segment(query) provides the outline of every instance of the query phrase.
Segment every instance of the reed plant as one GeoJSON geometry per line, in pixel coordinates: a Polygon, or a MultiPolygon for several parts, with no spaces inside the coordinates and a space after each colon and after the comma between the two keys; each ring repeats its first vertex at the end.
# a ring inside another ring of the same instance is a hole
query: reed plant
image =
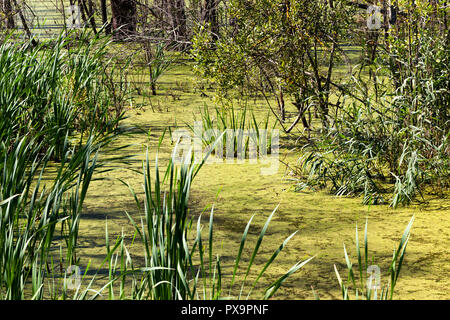
{"type": "Polygon", "coordinates": [[[145,53],[145,62],[148,68],[149,74],[149,84],[153,95],[157,94],[156,86],[158,81],[163,74],[169,70],[173,63],[172,59],[169,58],[165,52],[165,47],[164,43],[153,44],[145,42],[143,46],[143,49],[145,53]]]}
{"type": "Polygon", "coordinates": [[[327,115],[333,125],[317,133],[305,148],[299,164],[300,187],[328,187],[337,195],[361,196],[365,204],[375,204],[386,203],[393,207],[409,204],[413,201],[424,202],[427,194],[438,194],[442,199],[446,197],[450,185],[449,164],[449,104],[450,100],[449,65],[450,60],[448,34],[436,24],[428,25],[422,21],[432,21],[437,13],[429,8],[414,8],[407,9],[416,12],[412,20],[420,18],[421,24],[417,21],[397,25],[392,33],[385,37],[384,50],[375,53],[371,60],[363,60],[352,71],[347,81],[338,85],[341,92],[334,112],[327,115]]]}
{"type": "Polygon", "coordinates": [[[352,298],[349,293],[354,292],[354,299],[379,300],[392,300],[394,295],[395,287],[398,280],[405,256],[406,250],[410,235],[410,231],[414,221],[414,217],[412,217],[405,229],[397,248],[393,252],[392,258],[389,264],[388,275],[388,280],[382,287],[381,282],[381,271],[379,266],[375,265],[374,260],[369,258],[368,242],[367,219],[365,224],[364,235],[363,253],[361,250],[358,233],[358,226],[356,226],[356,237],[355,235],[357,260],[356,271],[353,267],[353,263],[350,260],[345,244],[344,245],[344,254],[348,278],[346,282],[342,279],[335,264],[334,267],[335,271],[341,290],[343,299],[348,300],[352,298]]]}
{"type": "MultiPolygon", "coordinates": [[[[65,269],[80,262],[77,252],[79,225],[84,201],[95,170],[101,166],[97,161],[99,150],[109,144],[120,132],[118,126],[124,112],[117,113],[110,108],[116,93],[110,91],[105,85],[106,77],[115,77],[112,62],[107,56],[108,39],[93,36],[86,31],[74,37],[72,33],[60,36],[56,41],[33,46],[30,42],[18,42],[9,36],[0,46],[0,265],[0,299],[42,299],[46,297],[45,283],[57,273],[61,276],[65,269]],[[53,255],[59,241],[60,257],[53,255]]],[[[49,286],[49,296],[56,297],[58,293],[49,286]]]]}
{"type": "Polygon", "coordinates": [[[7,146],[4,142],[0,146],[0,168],[2,176],[0,199],[0,298],[5,299],[23,299],[28,298],[39,299],[43,298],[43,292],[44,280],[49,272],[52,258],[51,251],[54,247],[58,229],[63,225],[67,225],[70,230],[62,235],[67,245],[68,257],[66,261],[67,266],[77,263],[75,253],[78,234],[78,226],[83,203],[93,172],[96,167],[96,156],[91,155],[95,148],[92,137],[80,150],[69,149],[67,139],[65,143],[64,156],[57,168],[55,178],[51,184],[44,183],[44,175],[49,166],[49,161],[52,156],[53,148],[48,150],[46,154],[42,156],[41,142],[25,137],[7,146]]]}
{"type": "Polygon", "coordinates": [[[222,155],[226,153],[226,157],[237,157],[241,160],[247,155],[254,151],[264,157],[272,152],[272,139],[276,124],[270,125],[270,115],[268,114],[262,121],[258,121],[254,111],[249,111],[246,105],[242,108],[236,109],[232,103],[231,105],[215,106],[214,111],[210,111],[207,105],[204,105],[202,109],[199,109],[200,119],[197,123],[201,123],[202,132],[198,132],[198,127],[187,124],[188,128],[192,131],[194,135],[202,141],[203,146],[210,150],[212,145],[216,143],[217,148],[222,148],[222,150],[215,150],[216,155],[222,155]],[[234,151],[230,155],[230,150],[234,151]]]}
{"type": "Polygon", "coordinates": [[[56,160],[61,160],[66,136],[77,139],[82,146],[84,136],[106,134],[115,131],[124,116],[123,107],[117,105],[117,90],[113,91],[108,85],[108,79],[117,76],[117,70],[114,66],[114,62],[107,55],[108,38],[101,38],[85,31],[75,40],[70,33],[67,37],[62,34],[55,42],[43,43],[35,48],[29,43],[19,43],[8,37],[0,46],[0,120],[1,138],[10,137],[32,136],[43,142],[42,147],[55,149],[52,155],[56,160]]]}

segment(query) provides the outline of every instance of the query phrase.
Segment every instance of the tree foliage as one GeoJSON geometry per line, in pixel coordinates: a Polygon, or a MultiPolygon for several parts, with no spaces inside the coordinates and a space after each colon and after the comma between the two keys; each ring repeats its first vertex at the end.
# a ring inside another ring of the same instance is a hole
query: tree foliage
{"type": "Polygon", "coordinates": [[[290,133],[300,121],[309,132],[297,172],[299,179],[298,188],[311,187],[330,187],[333,192],[340,195],[363,195],[365,203],[390,203],[394,206],[411,201],[431,185],[441,194],[449,185],[448,145],[449,111],[449,32],[447,26],[448,7],[441,1],[397,1],[390,7],[383,1],[378,3],[380,14],[371,17],[360,9],[369,5],[346,1],[255,1],[231,0],[229,11],[232,23],[223,28],[219,40],[213,41],[206,27],[200,28],[193,39],[196,73],[211,80],[222,97],[232,93],[247,96],[257,93],[263,96],[285,132],[290,133]],[[346,50],[348,44],[361,49],[360,60],[350,66],[346,50]],[[297,118],[288,123],[286,113],[287,107],[294,105],[297,118]],[[380,19],[380,28],[370,28],[367,19],[380,19]],[[322,121],[310,119],[312,110],[322,121]],[[349,69],[343,78],[338,70],[349,69]],[[274,100],[278,108],[271,107],[274,100]]]}

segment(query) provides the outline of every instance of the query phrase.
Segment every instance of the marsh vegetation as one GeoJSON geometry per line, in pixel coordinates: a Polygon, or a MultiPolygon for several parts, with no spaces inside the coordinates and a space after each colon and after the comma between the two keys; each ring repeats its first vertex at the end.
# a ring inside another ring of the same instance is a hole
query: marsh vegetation
{"type": "Polygon", "coordinates": [[[56,8],[59,30],[45,29],[34,1],[5,1],[0,8],[0,299],[286,299],[395,299],[448,298],[448,264],[447,249],[450,233],[448,198],[449,176],[449,46],[448,7],[445,1],[379,1],[371,12],[364,1],[142,1],[77,1],[80,17],[66,17],[66,7],[56,8]]]}

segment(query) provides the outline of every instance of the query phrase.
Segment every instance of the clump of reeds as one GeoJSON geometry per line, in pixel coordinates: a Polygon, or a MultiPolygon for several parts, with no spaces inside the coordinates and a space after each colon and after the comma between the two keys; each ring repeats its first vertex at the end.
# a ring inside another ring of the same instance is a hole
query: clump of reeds
{"type": "MultiPolygon", "coordinates": [[[[279,247],[265,263],[263,268],[258,272],[255,280],[251,283],[248,279],[265,235],[276,209],[269,216],[260,233],[248,262],[245,267],[244,277],[237,276],[253,217],[249,221],[244,230],[234,264],[231,268],[231,282],[226,283],[220,256],[214,254],[214,230],[213,226],[214,208],[210,212],[208,234],[205,240],[202,235],[201,214],[198,218],[196,228],[192,228],[193,224],[193,217],[190,213],[189,206],[190,189],[193,180],[204,163],[206,158],[199,164],[194,162],[193,158],[177,168],[172,159],[163,175],[159,172],[158,158],[155,162],[155,173],[152,178],[148,154],[143,166],[145,198],[143,202],[143,210],[144,216],[140,223],[136,222],[129,214],[128,216],[143,245],[145,256],[145,266],[131,270],[122,268],[121,272],[125,274],[133,274],[132,297],[142,299],[215,299],[230,298],[239,299],[253,297],[253,291],[267,270],[295,234],[291,234],[279,247]],[[233,291],[234,286],[239,278],[240,284],[237,292],[233,291]],[[194,241],[189,241],[192,232],[194,232],[194,241]],[[136,277],[137,270],[140,276],[136,277]]],[[[313,258],[297,263],[283,275],[275,281],[266,285],[262,297],[266,299],[272,297],[278,290],[285,280],[313,258]]],[[[129,187],[137,203],[138,207],[142,208],[134,190],[129,187]]],[[[132,266],[131,261],[123,266],[132,266]]]]}
{"type": "Polygon", "coordinates": [[[356,240],[357,268],[355,272],[351,261],[344,243],[344,250],[345,260],[348,272],[348,280],[346,284],[342,279],[335,264],[334,268],[342,293],[343,300],[350,300],[350,292],[353,288],[355,299],[380,300],[384,300],[393,299],[394,292],[400,273],[404,259],[412,225],[415,217],[412,217],[404,232],[397,248],[393,250],[393,254],[388,271],[388,280],[382,287],[381,282],[381,268],[375,264],[374,260],[370,261],[368,249],[368,244],[367,221],[366,222],[364,234],[364,254],[361,251],[358,234],[358,228],[356,225],[356,233],[355,240],[356,240]]]}

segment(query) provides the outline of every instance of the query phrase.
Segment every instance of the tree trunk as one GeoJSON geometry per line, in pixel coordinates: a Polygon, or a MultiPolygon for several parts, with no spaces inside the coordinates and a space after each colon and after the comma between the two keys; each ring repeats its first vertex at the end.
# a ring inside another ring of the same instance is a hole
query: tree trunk
{"type": "Polygon", "coordinates": [[[37,46],[38,43],[37,42],[33,37],[33,36],[29,28],[21,7],[20,9],[19,5],[18,5],[16,0],[12,0],[13,5],[17,8],[19,8],[18,13],[24,29],[33,46],[37,46]]]}
{"type": "Polygon", "coordinates": [[[135,0],[111,0],[112,20],[112,28],[114,35],[115,39],[120,40],[125,39],[136,32],[136,17],[137,9],[135,0]]]}
{"type": "Polygon", "coordinates": [[[206,23],[210,25],[210,29],[212,36],[213,39],[216,40],[218,39],[219,29],[218,14],[217,10],[218,6],[218,0],[205,0],[205,5],[204,9],[203,18],[204,23],[206,23]]]}
{"type": "MultiPolygon", "coordinates": [[[[93,29],[95,34],[97,34],[97,29],[95,20],[96,8],[92,0],[88,0],[88,8],[86,8],[89,12],[89,20],[91,25],[93,29]]],[[[84,2],[85,7],[86,7],[86,3],[84,2]]]]}
{"type": "Polygon", "coordinates": [[[12,29],[15,28],[15,24],[12,7],[11,0],[3,0],[1,1],[2,7],[2,12],[5,14],[6,18],[6,26],[8,29],[12,29]]]}
{"type": "Polygon", "coordinates": [[[108,34],[110,33],[110,26],[108,22],[107,9],[107,1],[105,0],[100,0],[100,7],[102,19],[102,23],[105,27],[105,33],[108,34]]]}
{"type": "MultiPolygon", "coordinates": [[[[187,35],[186,19],[185,0],[167,0],[167,10],[171,24],[171,30],[170,31],[172,40],[179,43],[186,41],[187,35]]],[[[181,48],[183,49],[187,46],[183,43],[181,43],[181,48]]]]}
{"type": "Polygon", "coordinates": [[[186,49],[187,31],[186,5],[184,0],[154,0],[154,11],[159,21],[159,27],[164,33],[168,34],[169,39],[178,46],[178,49],[186,49]]]}

